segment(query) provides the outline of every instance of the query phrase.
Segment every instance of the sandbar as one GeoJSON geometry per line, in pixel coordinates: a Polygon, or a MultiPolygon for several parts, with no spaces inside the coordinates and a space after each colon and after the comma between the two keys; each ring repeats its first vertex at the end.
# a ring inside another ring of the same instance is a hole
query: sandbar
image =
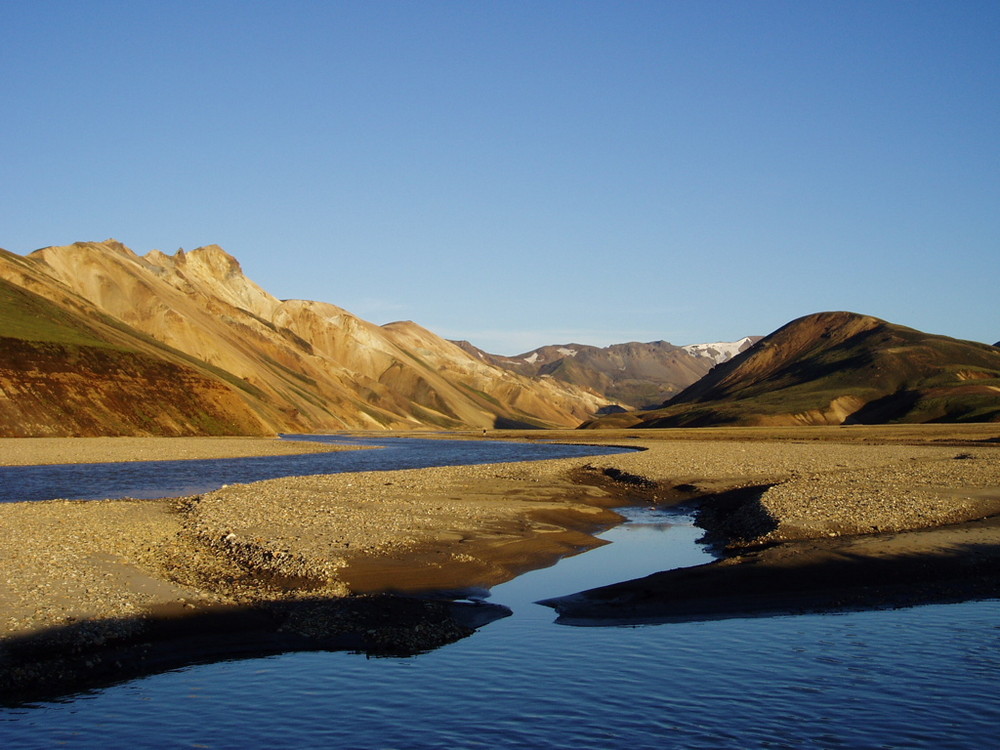
{"type": "Polygon", "coordinates": [[[0,612],[0,684],[8,685],[0,699],[13,701],[147,672],[195,660],[288,649],[345,647],[379,651],[419,651],[471,634],[473,628],[505,614],[491,605],[441,603],[440,593],[491,587],[519,573],[602,543],[592,535],[620,521],[614,507],[644,503],[698,503],[705,527],[723,559],[689,571],[650,572],[661,581],[624,582],[614,591],[569,592],[549,602],[568,620],[588,620],[587,624],[634,619],[664,620],[903,604],[998,596],[1000,538],[1000,425],[949,426],[945,429],[805,428],[801,430],[617,431],[613,433],[490,433],[490,438],[553,438],[635,446],[635,453],[521,463],[284,478],[227,487],[192,497],[155,500],[54,501],[0,504],[0,612]],[[882,588],[870,586],[873,571],[892,569],[882,588]],[[704,608],[706,585],[718,595],[704,608]]]}

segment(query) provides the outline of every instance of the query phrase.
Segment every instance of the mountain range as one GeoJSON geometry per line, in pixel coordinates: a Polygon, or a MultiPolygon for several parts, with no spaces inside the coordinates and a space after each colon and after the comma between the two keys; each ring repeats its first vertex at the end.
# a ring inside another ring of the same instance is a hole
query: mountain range
{"type": "Polygon", "coordinates": [[[245,276],[237,260],[215,245],[169,255],[154,250],[141,257],[115,240],[43,248],[24,257],[0,249],[0,436],[262,434],[350,429],[612,427],[815,424],[1000,420],[1000,348],[927,334],[864,315],[845,312],[818,313],[795,320],[765,338],[748,337],[735,342],[678,346],[662,341],[619,344],[602,348],[576,344],[546,346],[511,358],[490,354],[464,341],[450,342],[408,320],[375,326],[330,303],[275,298],[245,276]]]}
{"type": "Polygon", "coordinates": [[[526,427],[574,427],[611,402],[598,394],[553,378],[529,378],[473,358],[460,348],[410,321],[377,326],[329,303],[276,299],[246,277],[237,261],[216,245],[168,256],[156,250],[140,257],[116,240],[43,248],[24,257],[0,250],[0,435],[190,434],[269,434],[277,432],[367,429],[526,427]]]}
{"type": "Polygon", "coordinates": [[[1000,421],[1000,349],[994,346],[925,333],[870,316],[847,312],[823,312],[796,319],[724,363],[656,409],[608,416],[588,423],[589,427],[663,427],[740,425],[853,424],[1000,421]]]}
{"type": "MultiPolygon", "coordinates": [[[[758,341],[758,337],[745,337],[739,341],[685,346],[676,346],[665,341],[645,343],[631,342],[602,348],[578,344],[553,345],[542,347],[511,358],[490,354],[465,341],[453,342],[480,360],[529,377],[549,377],[591,389],[622,405],[633,408],[654,407],[700,379],[716,365],[729,359],[758,341]]],[[[627,411],[624,407],[612,411],[627,411]]]]}

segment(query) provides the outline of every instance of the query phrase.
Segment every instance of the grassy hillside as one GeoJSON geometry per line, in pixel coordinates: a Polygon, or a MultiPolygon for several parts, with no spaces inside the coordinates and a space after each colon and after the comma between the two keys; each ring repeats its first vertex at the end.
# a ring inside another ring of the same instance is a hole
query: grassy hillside
{"type": "Polygon", "coordinates": [[[55,343],[78,346],[92,346],[103,347],[110,346],[93,329],[78,317],[43,298],[0,278],[0,337],[18,339],[26,341],[55,343]]]}
{"type": "MultiPolygon", "coordinates": [[[[136,333],[134,349],[101,333],[102,323],[91,321],[0,278],[0,436],[67,435],[195,435],[254,434],[262,432],[260,423],[227,385],[193,367],[150,354],[147,339],[136,333]]],[[[126,326],[117,323],[110,329],[117,340],[127,337],[126,326]]]]}

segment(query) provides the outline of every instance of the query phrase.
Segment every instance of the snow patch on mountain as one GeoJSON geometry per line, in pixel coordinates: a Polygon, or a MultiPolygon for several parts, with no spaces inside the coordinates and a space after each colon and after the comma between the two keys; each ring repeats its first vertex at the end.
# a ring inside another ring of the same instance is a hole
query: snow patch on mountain
{"type": "Polygon", "coordinates": [[[564,356],[574,356],[574,357],[578,354],[578,350],[566,348],[565,347],[561,347],[556,350],[564,356]]]}
{"type": "Polygon", "coordinates": [[[754,339],[750,337],[746,337],[734,342],[720,342],[691,345],[680,347],[691,355],[711,360],[716,364],[720,364],[729,360],[753,345],[754,339]]]}

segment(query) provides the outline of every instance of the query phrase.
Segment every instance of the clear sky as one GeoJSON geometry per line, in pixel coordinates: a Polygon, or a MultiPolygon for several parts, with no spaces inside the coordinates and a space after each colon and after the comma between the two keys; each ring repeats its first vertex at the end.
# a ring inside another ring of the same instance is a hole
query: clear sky
{"type": "Polygon", "coordinates": [[[996,0],[893,1],[743,0],[420,2],[2,1],[0,15],[0,247],[22,254],[44,246],[114,237],[140,253],[217,243],[239,259],[247,275],[278,297],[330,301],[376,323],[409,318],[448,338],[464,338],[495,353],[514,354],[545,344],[666,340],[683,345],[768,333],[794,318],[820,310],[850,309],[930,332],[992,343],[1000,338],[1000,7],[996,0]]]}

